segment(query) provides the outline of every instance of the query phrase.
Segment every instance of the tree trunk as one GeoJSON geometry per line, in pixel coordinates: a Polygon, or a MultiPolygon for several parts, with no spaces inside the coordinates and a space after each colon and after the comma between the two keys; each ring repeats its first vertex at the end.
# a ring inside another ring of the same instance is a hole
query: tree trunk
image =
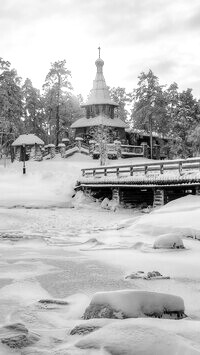
{"type": "Polygon", "coordinates": [[[59,111],[60,95],[60,77],[59,73],[57,73],[58,75],[58,100],[56,112],[56,146],[58,146],[59,142],[60,126],[60,115],[59,111]]]}

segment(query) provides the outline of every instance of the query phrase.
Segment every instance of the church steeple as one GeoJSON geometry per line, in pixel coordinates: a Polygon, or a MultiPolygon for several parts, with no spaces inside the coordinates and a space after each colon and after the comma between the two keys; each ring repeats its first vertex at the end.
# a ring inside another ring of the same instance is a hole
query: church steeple
{"type": "Polygon", "coordinates": [[[95,62],[97,69],[95,80],[93,82],[93,87],[89,94],[87,102],[82,106],[84,107],[92,105],[112,105],[112,106],[117,108],[118,104],[111,100],[110,94],[104,77],[103,72],[104,61],[101,59],[100,54],[101,49],[102,48],[98,47],[99,55],[98,59],[95,62]]]}

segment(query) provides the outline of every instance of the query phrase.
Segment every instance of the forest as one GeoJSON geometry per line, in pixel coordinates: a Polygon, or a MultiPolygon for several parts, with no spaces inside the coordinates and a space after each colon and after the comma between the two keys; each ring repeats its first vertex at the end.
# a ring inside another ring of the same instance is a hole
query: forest
{"type": "MultiPolygon", "coordinates": [[[[84,115],[84,110],[80,107],[83,102],[83,98],[81,94],[77,95],[73,94],[72,79],[72,75],[66,64],[66,60],[62,60],[51,63],[41,91],[33,86],[31,79],[27,78],[23,81],[18,74],[16,69],[13,68],[10,62],[0,58],[0,151],[8,153],[11,143],[21,134],[26,133],[34,133],[44,140],[46,144],[53,143],[56,145],[65,137],[70,137],[70,125],[76,120],[84,115]]],[[[118,87],[109,87],[111,98],[119,105],[115,114],[124,121],[134,128],[149,131],[151,125],[153,131],[172,138],[169,142],[171,153],[174,157],[180,157],[184,158],[199,155],[200,151],[200,142],[199,138],[200,130],[200,100],[194,97],[191,88],[180,91],[177,83],[173,83],[168,86],[160,84],[159,79],[150,69],[147,73],[143,72],[139,74],[137,87],[133,88],[131,92],[127,92],[126,88],[118,87]]]]}

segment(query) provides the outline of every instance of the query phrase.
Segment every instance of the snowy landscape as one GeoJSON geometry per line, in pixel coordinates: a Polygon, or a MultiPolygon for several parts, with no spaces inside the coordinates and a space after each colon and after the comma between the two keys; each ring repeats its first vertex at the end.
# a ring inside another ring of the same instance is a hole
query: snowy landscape
{"type": "Polygon", "coordinates": [[[200,35],[200,0],[173,0],[0,0],[0,264],[0,355],[200,355],[200,79],[199,43],[200,35]]]}
{"type": "Polygon", "coordinates": [[[2,161],[0,167],[0,252],[1,256],[0,269],[0,313],[1,317],[0,344],[0,354],[50,354],[54,355],[79,354],[145,354],[182,354],[187,355],[200,354],[200,342],[199,338],[200,320],[199,276],[200,262],[200,196],[191,195],[178,199],[147,214],[138,209],[124,209],[119,207],[115,212],[101,207],[101,202],[90,199],[79,192],[74,198],[74,187],[83,167],[94,167],[96,162],[85,156],[78,153],[67,159],[55,158],[49,161],[37,162],[31,161],[27,162],[27,174],[22,176],[22,162],[16,162],[4,168],[2,161]]]}

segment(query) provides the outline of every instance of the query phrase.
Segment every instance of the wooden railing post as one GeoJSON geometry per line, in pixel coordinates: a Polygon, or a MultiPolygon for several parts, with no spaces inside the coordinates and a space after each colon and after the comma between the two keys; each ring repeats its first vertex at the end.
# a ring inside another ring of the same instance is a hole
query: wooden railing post
{"type": "Polygon", "coordinates": [[[149,166],[145,165],[145,171],[144,169],[145,175],[146,175],[148,171],[148,167],[149,166]]]}
{"type": "Polygon", "coordinates": [[[160,173],[163,174],[164,172],[164,165],[162,163],[160,166],[160,173]]]}
{"type": "Polygon", "coordinates": [[[130,176],[133,176],[133,166],[131,166],[130,169],[130,176]]]}
{"type": "Polygon", "coordinates": [[[95,168],[94,170],[93,168],[93,176],[95,176],[96,172],[95,168]]]}
{"type": "Polygon", "coordinates": [[[179,174],[183,173],[182,172],[182,162],[179,162],[179,174]]]}
{"type": "Polygon", "coordinates": [[[104,172],[104,176],[107,176],[107,169],[105,167],[104,172]]]}
{"type": "Polygon", "coordinates": [[[82,172],[82,176],[85,176],[85,170],[83,168],[82,172]]]}
{"type": "Polygon", "coordinates": [[[119,177],[119,168],[117,168],[116,171],[117,177],[119,177]]]}

